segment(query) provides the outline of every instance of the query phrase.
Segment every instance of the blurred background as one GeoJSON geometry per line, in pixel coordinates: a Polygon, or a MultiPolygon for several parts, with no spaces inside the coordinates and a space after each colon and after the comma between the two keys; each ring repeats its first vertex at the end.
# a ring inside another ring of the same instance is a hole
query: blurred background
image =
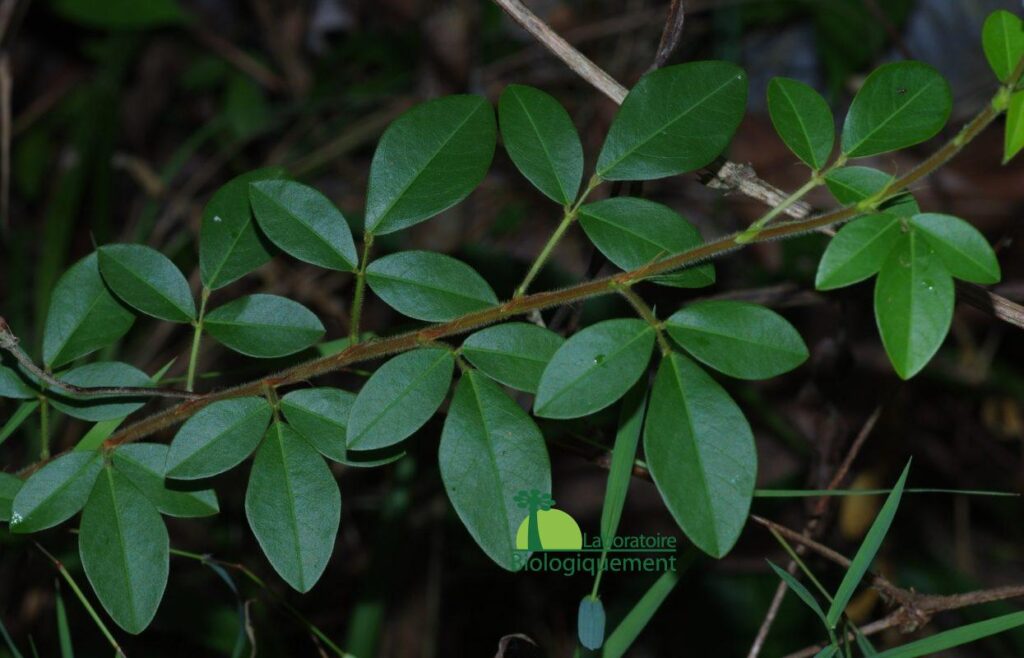
{"type": "MultiPolygon", "coordinates": [[[[507,83],[535,84],[569,108],[592,164],[617,106],[536,43],[495,5],[481,0],[3,0],[0,4],[0,160],[0,312],[36,357],[51,288],[64,269],[102,243],[140,241],[164,252],[198,283],[196,239],[203,205],[218,185],[247,170],[274,164],[329,195],[359,232],[368,167],[377,140],[390,121],[417,101],[449,93],[480,93],[495,101],[507,83]]],[[[591,587],[590,577],[503,573],[475,546],[446,501],[436,466],[437,417],[407,443],[408,457],[383,469],[359,470],[334,465],[344,498],[341,530],[332,564],[313,592],[302,597],[282,584],[264,559],[243,518],[245,467],[216,480],[222,513],[206,520],[168,520],[173,547],[230,562],[216,569],[188,557],[173,557],[168,592],[152,626],[138,638],[114,631],[129,656],[232,656],[285,656],[332,655],[317,632],[358,657],[492,657],[504,635],[525,633],[542,651],[513,640],[505,655],[572,656],[578,601],[591,587]]],[[[855,487],[889,487],[910,455],[915,459],[910,486],[1024,491],[1024,332],[983,312],[959,303],[950,338],[931,365],[911,382],[900,382],[889,366],[874,326],[871,283],[818,295],[812,280],[826,237],[814,236],[757,246],[718,261],[718,284],[698,291],[642,286],[644,297],[668,314],[690,299],[725,295],[768,304],[794,321],[812,350],[808,364],[768,383],[724,382],[749,415],[759,446],[761,488],[823,488],[875,408],[882,412],[846,480],[855,487]]],[[[709,58],[735,60],[750,74],[749,113],[727,155],[785,191],[798,188],[809,174],[774,134],[765,109],[764,91],[771,76],[797,77],[821,90],[840,118],[867,72],[887,60],[915,57],[936,66],[951,82],[956,103],[948,129],[929,144],[859,163],[901,173],[947,138],[991,97],[996,85],[980,49],[980,29],[987,12],[1000,7],[1021,12],[1021,3],[977,0],[682,0],[686,23],[670,63],[709,58]]],[[[1024,501],[923,493],[906,496],[881,554],[879,569],[901,587],[942,594],[1024,583],[1024,501]]],[[[778,582],[763,559],[786,560],[768,531],[750,523],[735,550],[723,561],[697,558],[634,647],[634,656],[746,656],[778,582]]],[[[473,265],[508,297],[562,213],[530,186],[499,147],[491,173],[467,202],[413,229],[378,239],[379,253],[414,247],[451,253],[473,265]]],[[[27,538],[0,530],[0,617],[22,652],[33,642],[40,656],[59,655],[56,618],[62,601],[77,656],[111,655],[110,646],[35,542],[40,542],[84,585],[72,523],[27,538]]],[[[993,290],[1012,301],[1024,302],[1024,160],[1001,167],[1002,130],[993,126],[948,166],[913,190],[924,210],[963,216],[984,232],[998,252],[1005,280],[993,290]]],[[[531,9],[627,88],[652,66],[669,8],[666,0],[530,0],[531,9]]],[[[554,498],[586,528],[597,528],[606,472],[600,465],[614,436],[614,412],[578,422],[544,424],[554,465],[554,498]]],[[[352,277],[280,258],[216,294],[222,301],[256,290],[289,296],[315,310],[333,337],[346,336],[352,277]]],[[[756,201],[710,189],[690,174],[626,190],[669,204],[712,237],[744,227],[765,211],[756,201]]],[[[187,352],[191,330],[142,318],[121,345],[103,353],[151,372],[187,352]]],[[[851,556],[882,501],[866,497],[832,501],[819,520],[820,541],[851,556]]],[[[580,231],[572,231],[534,288],[563,285],[609,271],[580,231]]],[[[815,620],[790,593],[782,605],[761,655],[782,656],[821,639],[815,620]]],[[[622,533],[679,534],[651,484],[638,477],[629,492],[622,533]]],[[[245,361],[208,342],[200,359],[205,389],[252,378],[288,363],[245,361]]],[[[603,600],[613,626],[651,584],[654,575],[609,574],[603,582],[603,600]]],[[[13,473],[39,458],[37,422],[27,422],[0,445],[3,470],[13,473]]],[[[815,512],[813,499],[759,499],[753,512],[800,531],[815,512]]],[[[613,299],[544,314],[562,332],[629,311],[613,299]]],[[[1024,631],[974,644],[949,656],[1023,656],[1024,631]]],[[[943,613],[926,626],[930,632],[1014,610],[1012,601],[943,613]]],[[[408,329],[411,323],[370,298],[364,326],[380,334],[408,329]]],[[[886,615],[886,606],[871,590],[856,599],[851,615],[863,624],[886,615]]],[[[88,428],[80,420],[56,419],[53,450],[71,447],[88,428]]],[[[807,559],[828,587],[837,584],[842,572],[816,557],[807,559]]],[[[363,373],[350,371],[323,381],[355,390],[363,373]]],[[[892,628],[877,638],[879,647],[911,638],[892,628]]],[[[822,189],[808,197],[815,209],[835,204],[822,189]]],[[[0,421],[9,419],[16,405],[0,399],[0,421]]],[[[186,366],[180,358],[167,375],[175,382],[186,366]]]]}

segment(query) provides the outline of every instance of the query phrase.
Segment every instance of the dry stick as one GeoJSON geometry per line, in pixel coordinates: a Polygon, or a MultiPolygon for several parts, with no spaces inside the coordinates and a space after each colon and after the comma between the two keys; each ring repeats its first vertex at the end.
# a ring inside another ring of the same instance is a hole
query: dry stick
{"type": "MultiPolygon", "coordinates": [[[[825,489],[832,490],[838,487],[846,477],[853,463],[881,415],[881,407],[876,407],[862,427],[843,460],[825,489]]],[[[748,653],[748,658],[758,658],[768,634],[777,616],[788,587],[785,581],[780,581],[774,594],[768,610],[748,653]]],[[[824,515],[831,500],[831,496],[823,496],[818,498],[811,518],[805,526],[803,534],[808,537],[818,534],[820,520],[824,515]]],[[[797,565],[795,560],[790,560],[785,570],[795,577],[799,577],[796,571],[797,565]]],[[[806,546],[800,545],[795,549],[801,556],[806,550],[806,546]]]]}
{"type": "Polygon", "coordinates": [[[282,91],[287,85],[282,78],[259,61],[212,30],[195,22],[191,27],[190,31],[198,41],[233,65],[239,70],[270,91],[282,91]]]}
{"type": "Polygon", "coordinates": [[[665,65],[679,43],[685,22],[685,10],[682,0],[672,0],[654,60],[648,70],[650,72],[658,69],[665,65]]]}

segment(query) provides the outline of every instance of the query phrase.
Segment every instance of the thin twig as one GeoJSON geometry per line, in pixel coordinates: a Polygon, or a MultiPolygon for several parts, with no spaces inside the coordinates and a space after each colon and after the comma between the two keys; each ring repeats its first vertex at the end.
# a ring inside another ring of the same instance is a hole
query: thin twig
{"type": "Polygon", "coordinates": [[[678,46],[680,41],[685,22],[685,10],[682,0],[671,0],[670,7],[654,60],[648,70],[653,71],[658,69],[665,65],[678,46]]]}

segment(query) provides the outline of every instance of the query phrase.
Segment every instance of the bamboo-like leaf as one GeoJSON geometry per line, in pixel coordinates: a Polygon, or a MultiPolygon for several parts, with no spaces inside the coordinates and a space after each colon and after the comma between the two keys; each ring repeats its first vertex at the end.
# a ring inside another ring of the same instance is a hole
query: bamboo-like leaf
{"type": "Polygon", "coordinates": [[[878,653],[876,658],[916,658],[934,655],[939,652],[964,645],[971,642],[1024,625],[1024,612],[1015,612],[941,632],[913,642],[878,653]]]}
{"type": "Polygon", "coordinates": [[[638,382],[626,395],[623,399],[619,415],[618,427],[612,452],[601,516],[601,537],[603,546],[610,546],[618,528],[632,476],[638,443],[642,432],[647,403],[647,389],[646,382],[638,382]]]}
{"type": "Polygon", "coordinates": [[[673,570],[661,575],[654,583],[609,636],[605,643],[603,654],[603,658],[622,658],[677,584],[679,579],[679,574],[673,570]]]}
{"type": "Polygon", "coordinates": [[[807,588],[792,575],[768,560],[769,565],[779,578],[784,581],[789,588],[817,615],[827,627],[828,624],[825,613],[818,602],[807,588]]]}

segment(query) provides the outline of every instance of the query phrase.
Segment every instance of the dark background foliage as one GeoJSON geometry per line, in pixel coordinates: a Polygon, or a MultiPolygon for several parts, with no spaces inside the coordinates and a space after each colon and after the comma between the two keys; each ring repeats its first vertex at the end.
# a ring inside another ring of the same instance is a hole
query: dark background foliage
{"type": "MultiPolygon", "coordinates": [[[[537,85],[555,95],[571,112],[592,163],[616,107],[539,46],[490,3],[473,0],[181,1],[190,19],[139,28],[123,25],[122,2],[4,0],[1,54],[12,93],[4,144],[11,146],[0,217],[0,310],[35,355],[50,288],[63,270],[98,244],[129,241],[147,243],[171,257],[198,287],[196,240],[202,206],[219,184],[246,170],[275,163],[326,193],[358,228],[372,149],[386,124],[418,99],[468,91],[495,99],[509,82],[537,85]]],[[[572,654],[577,603],[590,587],[589,577],[504,573],[488,560],[466,534],[445,499],[436,467],[437,419],[419,432],[403,462],[371,471],[334,466],[343,494],[342,526],[333,560],[319,585],[306,597],[285,588],[262,557],[242,515],[245,468],[218,479],[222,515],[202,520],[168,520],[173,546],[244,565],[267,581],[262,589],[229,568],[237,594],[212,570],[192,559],[173,557],[168,594],[151,628],[138,638],[118,635],[131,656],[231,655],[243,606],[261,656],[316,655],[317,643],[287,605],[357,656],[491,656],[502,636],[524,632],[555,657],[572,654]]],[[[912,454],[911,486],[1024,490],[1024,333],[960,303],[946,347],[912,382],[900,382],[885,358],[872,317],[870,284],[822,294],[813,291],[813,275],[825,238],[810,237],[756,246],[720,260],[716,287],[697,291],[644,287],[645,298],[670,312],[686,299],[724,294],[759,301],[783,312],[803,333],[813,355],[804,367],[767,383],[727,382],[754,426],[760,458],[759,487],[823,487],[871,411],[881,405],[882,417],[851,471],[858,486],[889,486],[912,454]]],[[[923,0],[690,1],[675,62],[706,58],[735,60],[747,69],[751,83],[749,112],[728,154],[785,190],[800,186],[807,174],[772,131],[763,102],[767,80],[776,74],[799,78],[821,89],[840,116],[866,73],[878,63],[907,56],[931,63],[951,81],[955,101],[948,137],[995,89],[978,41],[986,12],[1015,2],[923,0]]],[[[908,494],[882,551],[880,569],[900,585],[940,594],[1024,582],[1024,533],[1019,500],[908,494]]],[[[697,559],[634,648],[633,656],[745,656],[777,583],[763,559],[785,560],[770,534],[752,523],[726,560],[697,559]]],[[[451,253],[470,263],[506,298],[559,219],[556,209],[523,179],[500,148],[492,172],[467,202],[409,231],[379,239],[380,252],[417,247],[451,253]]],[[[947,167],[913,189],[923,209],[966,217],[992,241],[1005,271],[999,294],[1024,302],[1024,161],[1000,168],[1001,131],[990,130],[947,167]]],[[[530,7],[627,87],[651,65],[669,3],[536,0],[530,7]]],[[[20,647],[33,638],[42,656],[57,655],[55,610],[57,573],[33,541],[55,554],[83,584],[73,530],[66,525],[32,537],[0,533],[0,615],[20,647]]],[[[594,532],[605,484],[600,455],[615,433],[610,414],[582,422],[542,426],[550,443],[557,504],[594,532]]],[[[332,338],[345,335],[352,278],[279,258],[229,288],[231,296],[262,290],[289,296],[316,311],[332,338]]],[[[709,237],[742,228],[763,212],[754,201],[709,190],[692,175],[645,184],[641,193],[677,208],[709,237]]],[[[183,375],[190,331],[143,318],[121,346],[107,354],[152,372],[177,356],[170,377],[183,375]]],[[[852,555],[880,500],[864,498],[834,503],[823,518],[825,543],[852,555]]],[[[606,268],[580,231],[565,239],[535,289],[574,282],[606,268]]],[[[635,480],[627,503],[623,532],[679,534],[651,484],[635,480]]],[[[818,639],[813,619],[788,596],[762,655],[781,655],[818,639]]],[[[202,356],[203,388],[244,380],[283,364],[244,361],[208,341],[202,356]]],[[[77,600],[62,587],[77,655],[107,655],[109,648],[77,600]]],[[[610,574],[602,594],[612,624],[638,599],[653,577],[610,574]]],[[[549,322],[564,330],[624,312],[619,301],[602,299],[549,314],[549,322]]],[[[28,425],[0,446],[5,471],[14,471],[38,459],[38,429],[28,425]]],[[[753,511],[798,529],[808,520],[811,502],[757,500],[753,511]]],[[[957,656],[1024,656],[1024,634],[1017,631],[962,649],[957,656]]],[[[371,300],[363,326],[378,332],[394,332],[410,322],[371,300]]],[[[906,172],[934,143],[865,162],[892,172],[906,172]]],[[[942,615],[929,628],[952,626],[1013,609],[1003,604],[942,615]]],[[[54,450],[72,446],[86,429],[82,422],[61,418],[54,427],[54,450]]],[[[867,623],[886,611],[875,594],[857,597],[856,618],[867,623]]],[[[833,566],[812,557],[809,562],[831,586],[842,576],[833,566]]],[[[330,381],[354,389],[362,374],[348,371],[330,381]]],[[[819,209],[834,203],[821,189],[809,199],[819,209]]],[[[0,401],[0,418],[8,418],[15,405],[0,401]]]]}

